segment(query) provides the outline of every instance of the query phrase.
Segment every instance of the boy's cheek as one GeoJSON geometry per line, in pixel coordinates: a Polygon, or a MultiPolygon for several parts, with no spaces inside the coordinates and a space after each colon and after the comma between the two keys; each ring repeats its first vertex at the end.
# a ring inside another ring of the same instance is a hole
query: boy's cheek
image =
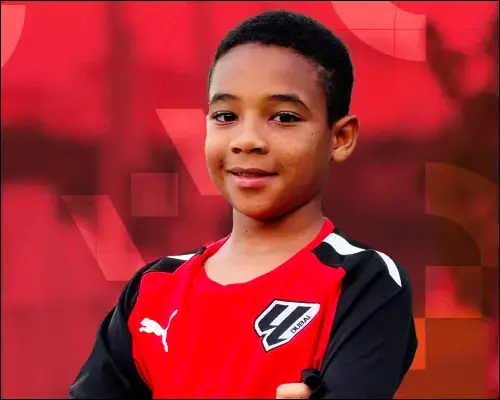
{"type": "Polygon", "coordinates": [[[205,155],[207,168],[208,168],[211,174],[219,174],[224,171],[224,167],[225,153],[221,147],[216,145],[208,144],[205,149],[205,155]]]}

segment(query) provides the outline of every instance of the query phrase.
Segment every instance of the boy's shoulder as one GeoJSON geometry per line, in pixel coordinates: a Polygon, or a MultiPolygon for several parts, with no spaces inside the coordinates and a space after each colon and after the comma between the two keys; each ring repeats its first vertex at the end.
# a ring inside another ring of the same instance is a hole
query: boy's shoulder
{"type": "Polygon", "coordinates": [[[185,263],[194,257],[203,253],[206,249],[206,247],[201,247],[195,250],[172,256],[166,256],[149,263],[140,269],[135,275],[143,276],[148,273],[156,272],[173,273],[180,267],[185,263]]]}
{"type": "Polygon", "coordinates": [[[407,272],[400,262],[383,252],[379,250],[351,238],[336,227],[313,251],[321,263],[333,267],[340,267],[345,271],[346,275],[350,275],[353,280],[368,275],[374,276],[380,274],[389,278],[400,287],[402,287],[409,283],[409,277],[407,272]]]}
{"type": "Polygon", "coordinates": [[[205,251],[206,247],[202,247],[197,250],[174,256],[163,257],[148,263],[135,272],[131,279],[127,283],[121,294],[120,299],[126,310],[131,311],[135,305],[145,277],[151,273],[162,273],[171,275],[182,266],[182,265],[195,256],[201,254],[205,251]]]}

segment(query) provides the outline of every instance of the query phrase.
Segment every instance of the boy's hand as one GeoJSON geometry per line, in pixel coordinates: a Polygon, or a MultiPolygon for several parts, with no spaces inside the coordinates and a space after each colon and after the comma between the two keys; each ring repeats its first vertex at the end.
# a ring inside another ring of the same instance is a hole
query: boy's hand
{"type": "Polygon", "coordinates": [[[291,383],[287,384],[283,384],[279,386],[276,391],[276,399],[308,399],[311,393],[311,391],[309,387],[303,383],[291,383]]]}

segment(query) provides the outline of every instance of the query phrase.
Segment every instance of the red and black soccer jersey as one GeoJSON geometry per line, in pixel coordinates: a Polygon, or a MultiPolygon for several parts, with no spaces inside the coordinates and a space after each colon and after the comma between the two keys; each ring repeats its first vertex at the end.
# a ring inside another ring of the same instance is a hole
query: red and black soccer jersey
{"type": "Polygon", "coordinates": [[[280,384],[304,381],[314,389],[313,398],[389,398],[393,396],[412,362],[417,346],[417,341],[412,314],[412,297],[408,276],[400,266],[386,255],[349,240],[327,220],[316,239],[286,262],[272,271],[246,283],[223,286],[209,279],[203,266],[204,261],[218,250],[227,238],[189,255],[163,258],[142,268],[126,286],[117,304],[101,325],[93,351],[70,389],[70,398],[117,398],[124,399],[185,397],[196,398],[275,398],[276,389],[280,384]]]}

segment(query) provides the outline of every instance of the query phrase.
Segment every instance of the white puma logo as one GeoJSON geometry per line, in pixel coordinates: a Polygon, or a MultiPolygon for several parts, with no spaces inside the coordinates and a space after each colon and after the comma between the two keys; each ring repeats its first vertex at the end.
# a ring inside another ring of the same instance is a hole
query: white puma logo
{"type": "Polygon", "coordinates": [[[168,345],[166,339],[167,333],[172,319],[179,311],[175,310],[170,317],[167,327],[164,330],[159,323],[153,320],[148,318],[144,318],[141,323],[142,327],[139,330],[139,332],[152,333],[162,338],[162,343],[164,347],[165,352],[168,352],[168,345]]]}

